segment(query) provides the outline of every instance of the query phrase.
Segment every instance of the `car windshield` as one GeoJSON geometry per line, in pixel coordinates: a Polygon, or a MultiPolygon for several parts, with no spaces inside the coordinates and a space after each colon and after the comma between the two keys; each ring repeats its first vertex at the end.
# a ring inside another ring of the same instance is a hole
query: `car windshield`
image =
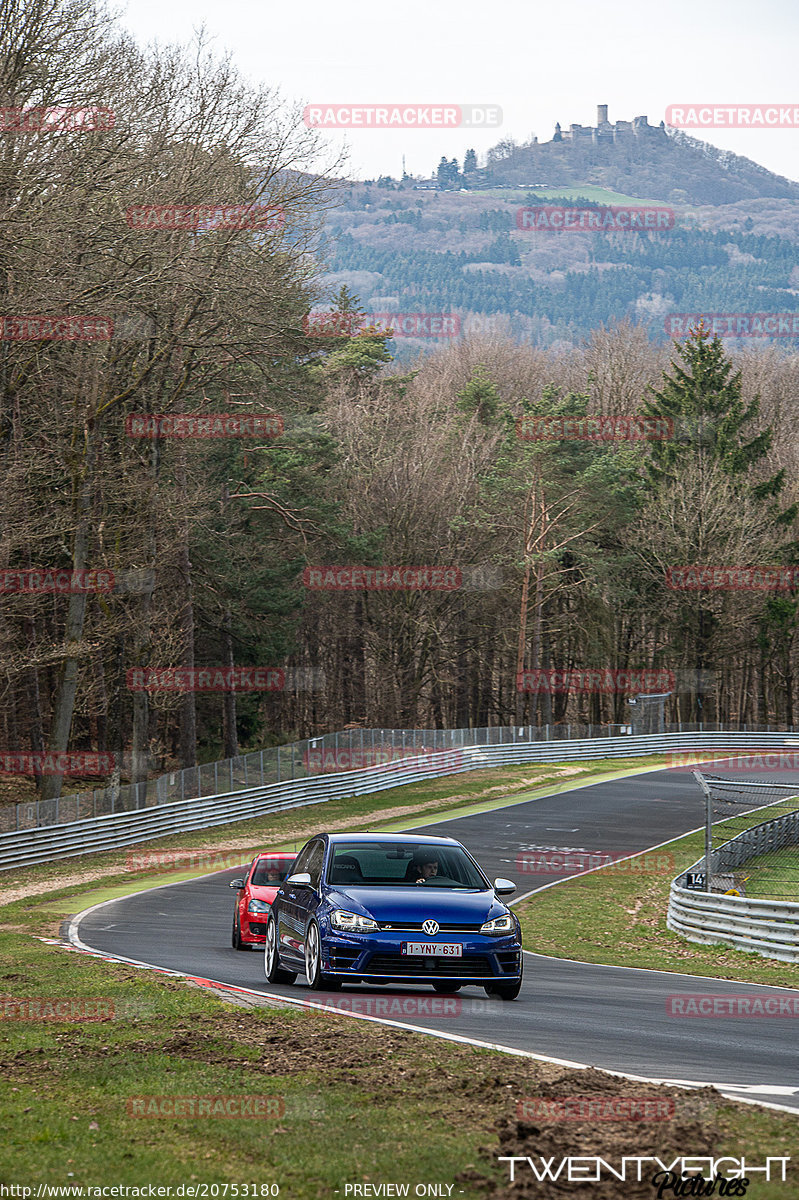
{"type": "Polygon", "coordinates": [[[264,887],[273,886],[279,886],[288,876],[292,867],[292,861],[262,859],[257,863],[251,879],[251,885],[264,887]]]}
{"type": "Polygon", "coordinates": [[[370,886],[396,885],[406,887],[435,887],[485,890],[489,885],[462,847],[421,842],[417,844],[406,842],[359,842],[335,843],[326,878],[331,885],[370,886]]]}

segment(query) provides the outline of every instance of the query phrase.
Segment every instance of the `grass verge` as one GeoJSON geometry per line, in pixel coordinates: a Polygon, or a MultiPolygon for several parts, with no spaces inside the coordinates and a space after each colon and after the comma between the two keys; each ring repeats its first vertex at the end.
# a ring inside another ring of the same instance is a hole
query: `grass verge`
{"type": "Polygon", "coordinates": [[[525,948],[542,954],[594,963],[679,972],[787,987],[799,987],[799,966],[719,945],[702,945],[689,942],[666,928],[666,915],[672,878],[700,858],[704,852],[704,832],[687,835],[659,848],[656,852],[563,881],[523,901],[516,909],[522,922],[525,948]],[[666,869],[651,870],[656,865],[665,863],[666,869]]]}
{"type": "MultiPolygon", "coordinates": [[[[333,1200],[349,1184],[392,1182],[443,1188],[433,1195],[472,1197],[528,1195],[525,1189],[509,1185],[499,1154],[596,1155],[615,1161],[623,1154],[699,1154],[788,1155],[796,1137],[797,1118],[729,1103],[710,1089],[686,1092],[450,1043],[344,1017],[275,1008],[244,1010],[180,981],[77,954],[5,930],[0,932],[0,986],[6,993],[0,1037],[2,1147],[0,1173],[5,1182],[86,1187],[198,1184],[277,1185],[284,1200],[333,1200]],[[533,1122],[525,1118],[531,1104],[550,1106],[552,1097],[587,1096],[609,1113],[620,1103],[657,1099],[665,1118],[655,1122],[620,1120],[533,1122]],[[104,1020],[78,1023],[42,1019],[13,1019],[23,999],[103,1000],[104,1020]],[[255,1097],[269,1097],[267,1118],[172,1116],[169,1106],[179,1098],[199,1104],[199,1098],[231,1098],[236,1105],[255,1097]]],[[[627,1183],[601,1190],[606,1196],[651,1196],[652,1186],[627,1183]]],[[[799,1186],[780,1185],[781,1200],[799,1200],[799,1186]]],[[[770,1196],[768,1185],[753,1185],[749,1196],[770,1196]]]]}

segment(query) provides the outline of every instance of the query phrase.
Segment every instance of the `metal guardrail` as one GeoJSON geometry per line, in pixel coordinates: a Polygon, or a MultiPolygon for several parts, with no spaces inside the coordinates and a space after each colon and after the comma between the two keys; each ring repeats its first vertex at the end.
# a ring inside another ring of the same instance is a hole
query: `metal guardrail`
{"type": "MultiPolygon", "coordinates": [[[[315,764],[331,759],[339,765],[334,769],[392,762],[394,758],[470,746],[485,746],[637,736],[634,725],[587,725],[566,724],[539,726],[497,726],[469,729],[402,730],[354,728],[172,772],[134,784],[116,784],[94,790],[66,794],[51,800],[29,800],[0,808],[0,833],[59,825],[192,799],[198,799],[311,777],[320,773],[315,764]]],[[[684,724],[666,727],[664,733],[726,732],[720,727],[684,724]]],[[[746,734],[771,734],[771,727],[745,727],[737,731],[746,734]]]]}
{"type": "MultiPolygon", "coordinates": [[[[667,927],[691,941],[707,944],[730,944],[740,949],[789,962],[799,961],[799,902],[746,897],[695,891],[684,886],[688,871],[703,871],[706,863],[703,857],[677,877],[671,885],[667,919],[667,927]]],[[[762,854],[799,842],[799,812],[795,811],[752,827],[723,844],[710,856],[711,878],[762,854]]]]}
{"type": "Polygon", "coordinates": [[[718,731],[611,737],[565,741],[534,741],[489,745],[465,745],[454,750],[424,754],[354,771],[322,774],[200,798],[192,798],[127,812],[109,814],[43,828],[22,829],[0,835],[0,870],[114,849],[162,837],[254,818],[268,813],[341,798],[349,798],[455,773],[517,764],[575,761],[600,758],[628,758],[671,751],[695,752],[783,748],[788,732],[744,733],[718,731]]]}
{"type": "Polygon", "coordinates": [[[332,760],[335,770],[390,763],[398,758],[473,745],[497,745],[556,740],[622,734],[630,726],[550,725],[541,727],[499,726],[471,729],[402,730],[354,728],[175,771],[134,784],[117,784],[93,790],[66,794],[50,800],[33,799],[0,809],[0,833],[59,825],[191,799],[198,799],[316,776],[329,770],[325,764],[332,760]]]}

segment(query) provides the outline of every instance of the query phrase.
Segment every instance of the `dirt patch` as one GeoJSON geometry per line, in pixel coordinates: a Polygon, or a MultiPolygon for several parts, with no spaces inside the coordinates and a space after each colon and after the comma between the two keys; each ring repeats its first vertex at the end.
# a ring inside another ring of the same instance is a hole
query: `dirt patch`
{"type": "MultiPolygon", "coordinates": [[[[540,1200],[542,1184],[518,1163],[515,1183],[508,1182],[508,1164],[501,1164],[497,1183],[497,1161],[500,1155],[552,1159],[556,1166],[565,1157],[600,1157],[617,1166],[622,1156],[657,1156],[668,1163],[679,1157],[713,1154],[722,1136],[717,1120],[719,1106],[727,1102],[712,1088],[692,1091],[622,1079],[592,1069],[576,1070],[530,1059],[500,1056],[362,1021],[355,1026],[351,1019],[325,1013],[315,1016],[270,1009],[268,1016],[238,1013],[195,1018],[164,1034],[153,1021],[131,1021],[133,1040],[119,1046],[103,1046],[80,1026],[55,1034],[60,1053],[47,1067],[68,1070],[69,1060],[163,1053],[176,1060],[191,1060],[253,1073],[253,1083],[267,1075],[320,1081],[320,1105],[326,1086],[356,1086],[378,1107],[394,1105],[399,1087],[405,1096],[422,1098],[431,1120],[486,1134],[477,1162],[466,1164],[457,1181],[474,1185],[493,1200],[540,1200]],[[631,1117],[648,1110],[647,1120],[631,1117]]],[[[26,1050],[0,1060],[3,1076],[18,1083],[41,1079],[43,1051],[26,1050]]],[[[643,1181],[593,1183],[591,1194],[609,1198],[653,1196],[653,1169],[643,1181]]],[[[558,1180],[546,1182],[547,1196],[573,1190],[574,1181],[558,1180]]]]}

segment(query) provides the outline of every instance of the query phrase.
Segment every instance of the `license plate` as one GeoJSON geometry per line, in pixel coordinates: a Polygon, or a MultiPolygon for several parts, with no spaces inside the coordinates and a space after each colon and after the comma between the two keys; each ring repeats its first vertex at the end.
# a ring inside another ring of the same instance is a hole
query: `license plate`
{"type": "Polygon", "coordinates": [[[421,943],[409,942],[401,944],[401,954],[410,956],[443,957],[462,957],[462,944],[456,943],[421,943]]]}

